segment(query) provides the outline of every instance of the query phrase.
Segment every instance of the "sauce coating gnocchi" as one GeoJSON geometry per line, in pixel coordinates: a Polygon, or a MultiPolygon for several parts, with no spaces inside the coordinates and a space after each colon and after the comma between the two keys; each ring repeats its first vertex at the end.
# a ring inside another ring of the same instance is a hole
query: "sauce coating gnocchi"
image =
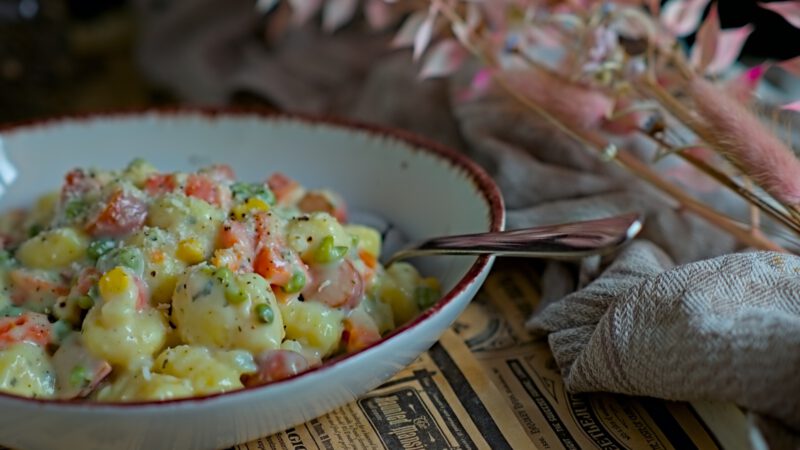
{"type": "Polygon", "coordinates": [[[274,174],[263,182],[237,182],[230,166],[218,165],[192,172],[161,172],[145,161],[135,160],[122,170],[75,169],[67,173],[60,191],[45,195],[28,210],[12,210],[0,216],[0,391],[23,396],[117,402],[164,400],[226,392],[290,377],[323,363],[327,358],[368,347],[439,299],[437,280],[423,277],[410,264],[398,263],[387,269],[380,265],[381,233],[369,227],[347,223],[347,209],[341,196],[326,190],[309,190],[282,174],[274,174]]]}

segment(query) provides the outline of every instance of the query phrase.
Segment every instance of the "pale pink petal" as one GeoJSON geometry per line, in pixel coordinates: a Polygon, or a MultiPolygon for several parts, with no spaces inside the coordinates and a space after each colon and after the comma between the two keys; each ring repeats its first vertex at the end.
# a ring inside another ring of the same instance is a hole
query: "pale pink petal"
{"type": "Polygon", "coordinates": [[[761,79],[769,67],[763,64],[744,71],[726,83],[724,87],[725,91],[729,93],[740,102],[746,104],[750,102],[757,87],[761,79]]]}
{"type": "Polygon", "coordinates": [[[268,13],[278,4],[280,0],[258,0],[256,4],[256,10],[261,13],[268,13]]]}
{"type": "Polygon", "coordinates": [[[781,109],[786,110],[800,112],[800,100],[798,100],[781,106],[781,109]]]}
{"type": "Polygon", "coordinates": [[[319,10],[322,5],[322,0],[289,0],[289,3],[292,10],[292,20],[295,24],[302,25],[312,18],[319,10]]]}
{"type": "Polygon", "coordinates": [[[383,0],[368,0],[365,6],[364,12],[367,22],[372,29],[381,31],[391,26],[395,19],[391,6],[383,0]]]}
{"type": "Polygon", "coordinates": [[[722,73],[732,65],[738,57],[746,41],[755,28],[749,24],[739,28],[721,31],[714,57],[708,66],[706,72],[713,75],[722,73]]]}
{"type": "Polygon", "coordinates": [[[661,22],[666,29],[676,36],[680,37],[688,35],[695,31],[700,23],[704,11],[710,0],[668,0],[663,6],[661,14],[661,22]]]}
{"type": "Polygon", "coordinates": [[[800,1],[794,0],[790,1],[777,2],[763,3],[757,3],[762,8],[770,10],[780,15],[788,22],[797,28],[800,28],[800,1]]]}
{"type": "Polygon", "coordinates": [[[403,23],[392,41],[391,46],[397,48],[409,47],[409,46],[413,45],[415,37],[418,31],[427,17],[427,13],[423,11],[418,11],[408,17],[403,23]]]}
{"type": "Polygon", "coordinates": [[[708,15],[699,29],[691,54],[691,62],[701,73],[704,72],[714,58],[716,53],[721,30],[717,10],[717,5],[713,4],[708,15]]]}
{"type": "Polygon", "coordinates": [[[458,69],[466,59],[469,54],[467,50],[455,39],[447,39],[441,41],[434,46],[428,54],[419,76],[423,78],[441,77],[450,75],[458,69]]]}
{"type": "Polygon", "coordinates": [[[414,36],[413,55],[414,60],[418,60],[422,55],[430,43],[433,35],[433,31],[437,15],[435,10],[428,14],[414,36]]]}
{"type": "Polygon", "coordinates": [[[358,5],[358,0],[326,0],[324,5],[323,14],[323,29],[328,32],[336,30],[351,20],[355,13],[358,5]]]}

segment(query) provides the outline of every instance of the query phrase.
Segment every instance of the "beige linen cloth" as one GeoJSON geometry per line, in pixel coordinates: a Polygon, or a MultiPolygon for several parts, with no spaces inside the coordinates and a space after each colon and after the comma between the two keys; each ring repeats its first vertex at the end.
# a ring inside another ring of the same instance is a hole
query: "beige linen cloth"
{"type": "MultiPolygon", "coordinates": [[[[740,252],[731,238],[690,215],[619,168],[574,143],[493,90],[477,97],[466,95],[470,70],[447,81],[420,81],[409,53],[387,51],[388,37],[354,25],[331,35],[310,26],[275,34],[276,18],[258,17],[251,0],[203,0],[161,1],[137,0],[142,20],[139,55],[143,70],[154,81],[174,91],[187,103],[224,104],[241,95],[255,96],[280,109],[335,114],[412,130],[467,152],[495,177],[507,202],[509,228],[600,217],[633,210],[645,212],[647,222],[639,241],[622,251],[604,271],[605,263],[589,258],[580,267],[562,263],[548,263],[543,274],[544,307],[528,322],[534,335],[547,338],[569,389],[576,391],[606,391],[679,400],[705,399],[734,402],[754,413],[753,444],[764,438],[774,449],[800,446],[800,258],[765,252],[740,252]]],[[[679,165],[666,160],[658,166],[722,210],[741,217],[746,209],[724,192],[700,184],[679,165]]]]}

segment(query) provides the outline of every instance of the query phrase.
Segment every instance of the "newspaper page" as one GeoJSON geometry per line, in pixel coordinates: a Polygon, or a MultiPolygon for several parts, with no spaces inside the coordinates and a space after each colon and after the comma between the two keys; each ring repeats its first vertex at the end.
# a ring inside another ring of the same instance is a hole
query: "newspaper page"
{"type": "Polygon", "coordinates": [[[542,449],[611,448],[688,449],[747,448],[745,417],[735,405],[723,404],[670,402],[658,399],[606,394],[571,394],[566,392],[561,376],[546,342],[531,340],[524,324],[538,303],[537,271],[523,261],[510,261],[495,268],[477,297],[453,327],[483,366],[496,386],[502,393],[535,446],[542,449]]]}
{"type": "Polygon", "coordinates": [[[725,404],[669,402],[657,399],[608,394],[571,394],[566,392],[563,382],[546,342],[531,339],[523,325],[539,302],[537,270],[526,262],[512,261],[499,263],[474,301],[435,346],[389,381],[357,401],[302,425],[238,446],[236,450],[287,449],[473,449],[588,449],[645,449],[747,449],[746,418],[736,406],[725,404]]]}
{"type": "Polygon", "coordinates": [[[452,331],[448,330],[430,350],[390,380],[359,399],[326,415],[268,437],[237,446],[236,450],[347,449],[522,449],[531,447],[530,441],[512,412],[465,345],[452,331]]]}

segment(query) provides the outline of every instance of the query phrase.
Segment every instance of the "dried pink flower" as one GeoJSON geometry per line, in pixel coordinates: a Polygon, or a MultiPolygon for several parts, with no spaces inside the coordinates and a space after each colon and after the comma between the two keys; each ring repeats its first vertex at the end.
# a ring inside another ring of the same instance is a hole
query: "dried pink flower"
{"type": "Polygon", "coordinates": [[[688,92],[701,119],[701,125],[707,133],[702,137],[737,164],[740,169],[760,185],[765,191],[786,204],[796,206],[800,205],[800,161],[787,146],[764,126],[759,119],[734,99],[703,78],[696,77],[688,83],[688,92]]]}
{"type": "Polygon", "coordinates": [[[539,106],[557,119],[569,126],[581,129],[595,129],[603,124],[613,108],[613,101],[602,93],[598,91],[570,81],[565,77],[559,77],[544,70],[536,68],[521,70],[509,70],[501,75],[513,89],[539,106]]]}

